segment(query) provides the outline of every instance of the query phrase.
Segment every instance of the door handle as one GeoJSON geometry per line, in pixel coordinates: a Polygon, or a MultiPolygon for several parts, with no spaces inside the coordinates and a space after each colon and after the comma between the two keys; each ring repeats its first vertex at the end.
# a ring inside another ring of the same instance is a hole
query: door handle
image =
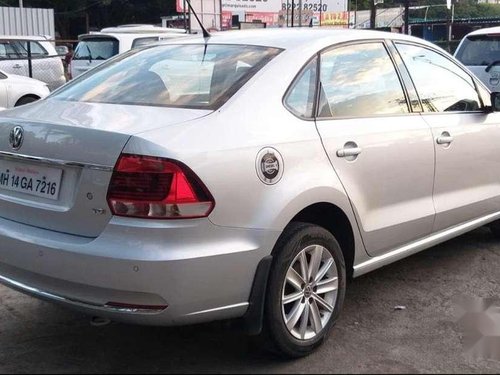
{"type": "Polygon", "coordinates": [[[12,67],[15,69],[20,69],[23,67],[21,65],[17,64],[12,67]]]}
{"type": "Polygon", "coordinates": [[[437,144],[442,145],[448,145],[452,143],[454,139],[448,132],[443,132],[437,139],[437,144]]]}
{"type": "Polygon", "coordinates": [[[355,159],[361,154],[362,150],[356,143],[352,142],[349,142],[344,145],[344,148],[337,150],[336,155],[340,158],[346,158],[349,160],[353,160],[355,159]]]}
{"type": "Polygon", "coordinates": [[[341,149],[337,151],[337,155],[339,158],[350,157],[355,157],[360,155],[362,151],[361,148],[357,147],[359,148],[347,148],[341,149]]]}

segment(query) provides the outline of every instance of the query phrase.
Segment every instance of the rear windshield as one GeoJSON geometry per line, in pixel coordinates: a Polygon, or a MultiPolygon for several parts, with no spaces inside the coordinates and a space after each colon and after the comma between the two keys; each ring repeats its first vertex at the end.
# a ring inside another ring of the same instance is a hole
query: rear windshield
{"type": "Polygon", "coordinates": [[[166,106],[184,108],[197,108],[214,109],[219,107],[258,71],[282,50],[272,48],[237,45],[196,45],[167,45],[151,47],[131,51],[101,66],[57,92],[53,97],[60,100],[132,105],[166,106]]]}
{"type": "Polygon", "coordinates": [[[470,36],[466,38],[456,55],[457,59],[467,66],[487,66],[497,61],[500,61],[500,35],[480,35],[476,36],[470,36]]]}
{"type": "Polygon", "coordinates": [[[111,38],[86,38],[79,42],[75,51],[73,59],[76,60],[86,60],[90,61],[95,60],[106,60],[118,54],[119,52],[119,44],[118,40],[111,38]]]}

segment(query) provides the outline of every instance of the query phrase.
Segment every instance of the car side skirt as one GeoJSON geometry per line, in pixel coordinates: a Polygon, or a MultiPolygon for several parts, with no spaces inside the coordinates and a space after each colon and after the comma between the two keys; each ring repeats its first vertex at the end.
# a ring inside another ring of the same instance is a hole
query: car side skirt
{"type": "Polygon", "coordinates": [[[374,270],[380,268],[441,243],[463,234],[499,219],[500,219],[500,212],[497,212],[450,228],[436,233],[411,243],[395,249],[386,253],[354,266],[354,272],[353,277],[358,277],[374,270]]]}

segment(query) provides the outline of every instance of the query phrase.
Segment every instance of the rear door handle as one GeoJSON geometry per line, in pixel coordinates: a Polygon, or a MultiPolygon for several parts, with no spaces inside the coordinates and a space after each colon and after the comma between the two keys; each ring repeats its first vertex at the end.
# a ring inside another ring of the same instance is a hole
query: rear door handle
{"type": "Polygon", "coordinates": [[[15,69],[20,69],[23,67],[21,65],[17,64],[12,67],[15,69]]]}
{"type": "Polygon", "coordinates": [[[448,132],[443,132],[437,139],[437,144],[442,145],[448,145],[452,143],[454,139],[448,132]]]}

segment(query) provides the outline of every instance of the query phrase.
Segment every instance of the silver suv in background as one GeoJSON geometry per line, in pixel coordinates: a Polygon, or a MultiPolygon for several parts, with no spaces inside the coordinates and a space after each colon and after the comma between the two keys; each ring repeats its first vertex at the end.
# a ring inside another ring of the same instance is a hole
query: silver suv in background
{"type": "Polygon", "coordinates": [[[101,32],[93,32],[79,36],[79,42],[73,57],[70,69],[71,77],[75,78],[93,68],[99,65],[108,59],[114,56],[145,45],[168,39],[187,36],[186,31],[182,29],[164,28],[148,25],[125,25],[116,27],[103,29],[101,32]]]}
{"type": "Polygon", "coordinates": [[[500,90],[500,27],[495,27],[477,30],[465,36],[461,42],[455,53],[455,57],[472,71],[483,83],[487,85],[490,90],[495,91],[500,90]]]}
{"type": "Polygon", "coordinates": [[[29,62],[28,43],[30,43],[32,68],[32,78],[45,82],[51,91],[61,86],[66,83],[63,64],[55,49],[54,45],[46,38],[41,36],[0,36],[0,69],[9,74],[24,76],[29,76],[29,62]]]}

